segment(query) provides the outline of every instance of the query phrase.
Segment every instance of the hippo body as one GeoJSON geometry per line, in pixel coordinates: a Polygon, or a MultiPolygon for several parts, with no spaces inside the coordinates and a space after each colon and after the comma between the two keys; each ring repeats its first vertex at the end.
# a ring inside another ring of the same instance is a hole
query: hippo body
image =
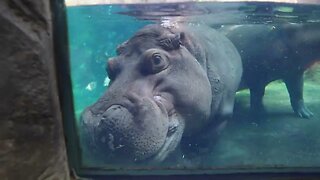
{"type": "Polygon", "coordinates": [[[225,34],[231,40],[238,50],[242,59],[244,71],[241,84],[241,88],[250,88],[250,100],[252,112],[256,115],[261,115],[264,109],[262,100],[267,84],[276,80],[283,80],[285,83],[290,96],[291,105],[294,111],[299,117],[306,118],[312,117],[312,112],[305,106],[303,98],[303,72],[315,62],[320,60],[320,24],[299,24],[261,25],[242,25],[222,27],[219,31],[225,34]]]}
{"type": "Polygon", "coordinates": [[[185,142],[202,137],[203,131],[207,134],[214,135],[225,125],[228,118],[232,115],[235,95],[240,82],[242,71],[241,59],[236,49],[228,39],[210,27],[185,25],[181,25],[166,27],[159,25],[149,25],[141,29],[131,38],[117,48],[117,56],[108,60],[107,67],[107,73],[111,80],[107,90],[103,96],[99,98],[97,102],[86,108],[81,117],[81,125],[84,132],[84,143],[97,157],[101,157],[107,162],[126,164],[143,162],[144,163],[159,163],[167,159],[170,155],[177,156],[180,148],[181,138],[185,142]]]}

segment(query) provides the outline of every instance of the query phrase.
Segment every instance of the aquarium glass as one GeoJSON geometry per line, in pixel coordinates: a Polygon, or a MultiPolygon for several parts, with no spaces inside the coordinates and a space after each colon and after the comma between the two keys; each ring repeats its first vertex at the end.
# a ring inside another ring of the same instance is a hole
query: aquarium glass
{"type": "Polygon", "coordinates": [[[66,7],[69,48],[70,70],[75,120],[75,136],[77,155],[76,162],[80,168],[79,174],[182,174],[198,174],[204,173],[215,174],[241,172],[294,172],[307,171],[318,172],[320,163],[320,4],[298,4],[266,2],[190,2],[186,3],[75,5],[66,7]]]}

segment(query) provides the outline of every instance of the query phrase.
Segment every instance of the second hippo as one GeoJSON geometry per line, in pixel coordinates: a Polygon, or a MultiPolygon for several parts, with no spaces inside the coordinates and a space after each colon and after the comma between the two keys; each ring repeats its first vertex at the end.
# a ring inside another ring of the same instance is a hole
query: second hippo
{"type": "Polygon", "coordinates": [[[303,77],[304,71],[314,63],[320,60],[320,26],[318,23],[310,24],[289,24],[267,25],[261,24],[228,26],[222,27],[219,31],[225,34],[234,44],[237,48],[242,58],[244,71],[241,88],[250,88],[251,108],[252,112],[259,115],[264,111],[262,100],[265,92],[265,88],[267,84],[273,81],[281,79],[285,83],[290,96],[291,105],[297,116],[304,118],[309,118],[314,115],[305,105],[303,97],[303,77]]]}
{"type": "Polygon", "coordinates": [[[118,164],[126,164],[143,162],[154,163],[162,162],[172,155],[177,155],[180,148],[183,152],[185,146],[180,146],[181,142],[191,145],[195,142],[205,140],[209,144],[216,134],[223,128],[233,112],[235,94],[238,88],[242,73],[242,65],[240,57],[235,47],[227,38],[211,28],[204,26],[178,24],[173,26],[149,25],[141,29],[131,38],[117,48],[117,56],[108,60],[107,67],[107,73],[111,80],[105,94],[83,112],[81,120],[84,133],[84,143],[95,156],[102,159],[106,162],[118,164]]]}

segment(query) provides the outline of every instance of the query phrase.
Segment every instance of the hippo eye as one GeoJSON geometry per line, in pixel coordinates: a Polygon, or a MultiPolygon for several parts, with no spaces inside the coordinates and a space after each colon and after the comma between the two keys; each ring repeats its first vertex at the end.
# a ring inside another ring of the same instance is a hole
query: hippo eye
{"type": "Polygon", "coordinates": [[[157,73],[167,68],[168,64],[166,57],[165,57],[159,53],[154,53],[149,60],[149,72],[152,73],[157,73]]]}
{"type": "Polygon", "coordinates": [[[155,74],[160,72],[167,68],[169,64],[168,57],[165,52],[162,52],[157,49],[148,49],[143,55],[143,60],[141,65],[142,71],[142,73],[147,74],[155,74]]]}
{"type": "Polygon", "coordinates": [[[156,53],[154,54],[153,54],[152,58],[152,62],[154,66],[156,66],[160,65],[162,61],[163,61],[161,56],[159,55],[161,54],[156,53]]]}

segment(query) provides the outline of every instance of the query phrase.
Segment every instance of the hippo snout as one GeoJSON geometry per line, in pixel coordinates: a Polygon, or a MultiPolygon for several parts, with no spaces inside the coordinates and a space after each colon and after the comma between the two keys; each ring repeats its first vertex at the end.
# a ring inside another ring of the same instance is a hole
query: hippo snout
{"type": "Polygon", "coordinates": [[[134,133],[129,126],[133,124],[134,118],[132,114],[128,110],[128,109],[120,105],[113,105],[105,111],[99,118],[100,121],[96,124],[96,127],[94,133],[94,137],[96,145],[98,148],[106,153],[110,153],[117,156],[126,158],[131,157],[137,156],[130,150],[134,147],[134,139],[130,139],[126,133],[129,132],[134,133]]]}
{"type": "Polygon", "coordinates": [[[82,120],[83,124],[92,138],[94,143],[95,147],[101,151],[108,154],[112,153],[117,154],[122,153],[126,154],[120,150],[122,147],[125,152],[125,146],[126,145],[122,145],[127,142],[124,141],[125,137],[124,133],[126,130],[125,124],[130,124],[133,119],[132,114],[124,107],[120,105],[113,105],[102,114],[96,115],[92,113],[90,109],[85,110],[82,116],[82,120]]]}
{"type": "Polygon", "coordinates": [[[111,106],[101,114],[93,114],[89,107],[82,115],[82,122],[84,127],[92,138],[93,145],[98,151],[111,157],[115,157],[116,161],[129,161],[133,162],[147,159],[156,154],[163,145],[165,141],[168,130],[168,117],[164,115],[159,107],[155,103],[148,100],[144,100],[143,107],[136,107],[139,109],[139,113],[134,113],[124,106],[115,104],[111,106]]]}

